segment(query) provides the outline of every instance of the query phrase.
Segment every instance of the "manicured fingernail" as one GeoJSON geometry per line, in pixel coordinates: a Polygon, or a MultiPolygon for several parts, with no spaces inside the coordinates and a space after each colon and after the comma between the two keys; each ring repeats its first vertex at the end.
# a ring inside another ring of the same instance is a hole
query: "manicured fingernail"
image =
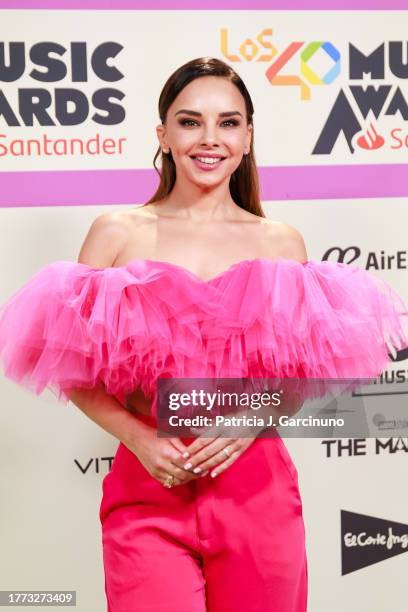
{"type": "Polygon", "coordinates": [[[201,468],[199,467],[195,467],[197,468],[194,468],[193,472],[196,473],[197,473],[201,472],[201,468]]]}
{"type": "Polygon", "coordinates": [[[211,475],[211,477],[213,477],[217,476],[217,472],[212,472],[211,475]]]}
{"type": "Polygon", "coordinates": [[[189,452],[187,451],[185,451],[182,455],[183,458],[185,458],[189,457],[189,452]]]}
{"type": "Polygon", "coordinates": [[[192,463],[190,462],[188,462],[188,463],[184,465],[184,469],[188,470],[189,469],[192,467],[192,463]]]}

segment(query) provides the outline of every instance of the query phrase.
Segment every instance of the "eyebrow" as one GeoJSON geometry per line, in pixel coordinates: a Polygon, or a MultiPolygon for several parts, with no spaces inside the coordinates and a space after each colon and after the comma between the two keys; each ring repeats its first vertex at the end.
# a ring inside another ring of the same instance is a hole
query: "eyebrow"
{"type": "MultiPolygon", "coordinates": [[[[176,116],[181,113],[189,114],[190,115],[200,117],[202,116],[202,113],[195,111],[186,109],[182,109],[175,113],[175,117],[176,116]]],[[[229,117],[235,115],[240,115],[242,118],[242,114],[238,111],[225,111],[227,112],[223,112],[219,113],[219,117],[229,117]]]]}

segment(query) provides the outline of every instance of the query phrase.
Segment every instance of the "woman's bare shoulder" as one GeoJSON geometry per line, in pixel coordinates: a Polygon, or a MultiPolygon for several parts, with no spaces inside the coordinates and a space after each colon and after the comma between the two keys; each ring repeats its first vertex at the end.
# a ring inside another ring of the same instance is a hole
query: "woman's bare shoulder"
{"type": "Polygon", "coordinates": [[[150,205],[142,205],[118,211],[110,211],[103,213],[94,219],[86,235],[80,250],[78,258],[78,263],[83,263],[93,267],[102,268],[112,266],[120,255],[128,245],[136,240],[136,236],[135,229],[155,221],[156,217],[154,210],[150,205]]]}
{"type": "Polygon", "coordinates": [[[137,228],[137,227],[156,222],[158,219],[158,215],[156,211],[156,207],[154,203],[152,204],[145,204],[136,206],[123,211],[123,215],[126,222],[130,224],[132,228],[137,228]]]}
{"type": "Polygon", "coordinates": [[[129,234],[129,221],[122,211],[113,211],[104,213],[95,218],[87,232],[78,256],[78,263],[82,263],[94,267],[99,267],[103,268],[112,265],[120,251],[127,242],[129,234]]]}
{"type": "Polygon", "coordinates": [[[118,211],[109,211],[98,216],[93,222],[90,231],[99,233],[101,232],[109,234],[113,237],[117,235],[123,236],[124,235],[128,236],[128,232],[138,225],[156,220],[157,216],[154,212],[154,208],[150,205],[142,205],[118,211]]]}
{"type": "Polygon", "coordinates": [[[304,263],[308,258],[304,239],[300,231],[295,227],[284,222],[267,219],[263,219],[268,238],[271,242],[271,248],[278,251],[279,255],[285,258],[297,260],[304,263]]]}

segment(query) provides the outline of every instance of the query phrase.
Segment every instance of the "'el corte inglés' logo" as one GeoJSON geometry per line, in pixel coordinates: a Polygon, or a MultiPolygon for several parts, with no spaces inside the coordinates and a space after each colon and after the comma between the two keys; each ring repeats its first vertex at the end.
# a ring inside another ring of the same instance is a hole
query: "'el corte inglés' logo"
{"type": "Polygon", "coordinates": [[[347,574],[408,551],[408,525],[365,515],[341,510],[341,531],[342,575],[347,574]]]}

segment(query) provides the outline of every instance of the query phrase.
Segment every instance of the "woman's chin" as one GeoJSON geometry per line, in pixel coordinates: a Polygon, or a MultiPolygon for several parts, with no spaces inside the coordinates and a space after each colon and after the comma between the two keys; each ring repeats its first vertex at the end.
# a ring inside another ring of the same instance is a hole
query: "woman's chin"
{"type": "Polygon", "coordinates": [[[207,173],[203,172],[198,174],[197,173],[191,174],[190,173],[186,174],[186,179],[190,182],[198,186],[207,187],[216,186],[226,181],[229,182],[230,176],[231,175],[207,173]]]}
{"type": "Polygon", "coordinates": [[[229,177],[224,177],[216,179],[202,181],[198,180],[192,181],[195,185],[195,186],[200,188],[204,191],[209,190],[215,188],[224,183],[229,184],[229,177]]]}

